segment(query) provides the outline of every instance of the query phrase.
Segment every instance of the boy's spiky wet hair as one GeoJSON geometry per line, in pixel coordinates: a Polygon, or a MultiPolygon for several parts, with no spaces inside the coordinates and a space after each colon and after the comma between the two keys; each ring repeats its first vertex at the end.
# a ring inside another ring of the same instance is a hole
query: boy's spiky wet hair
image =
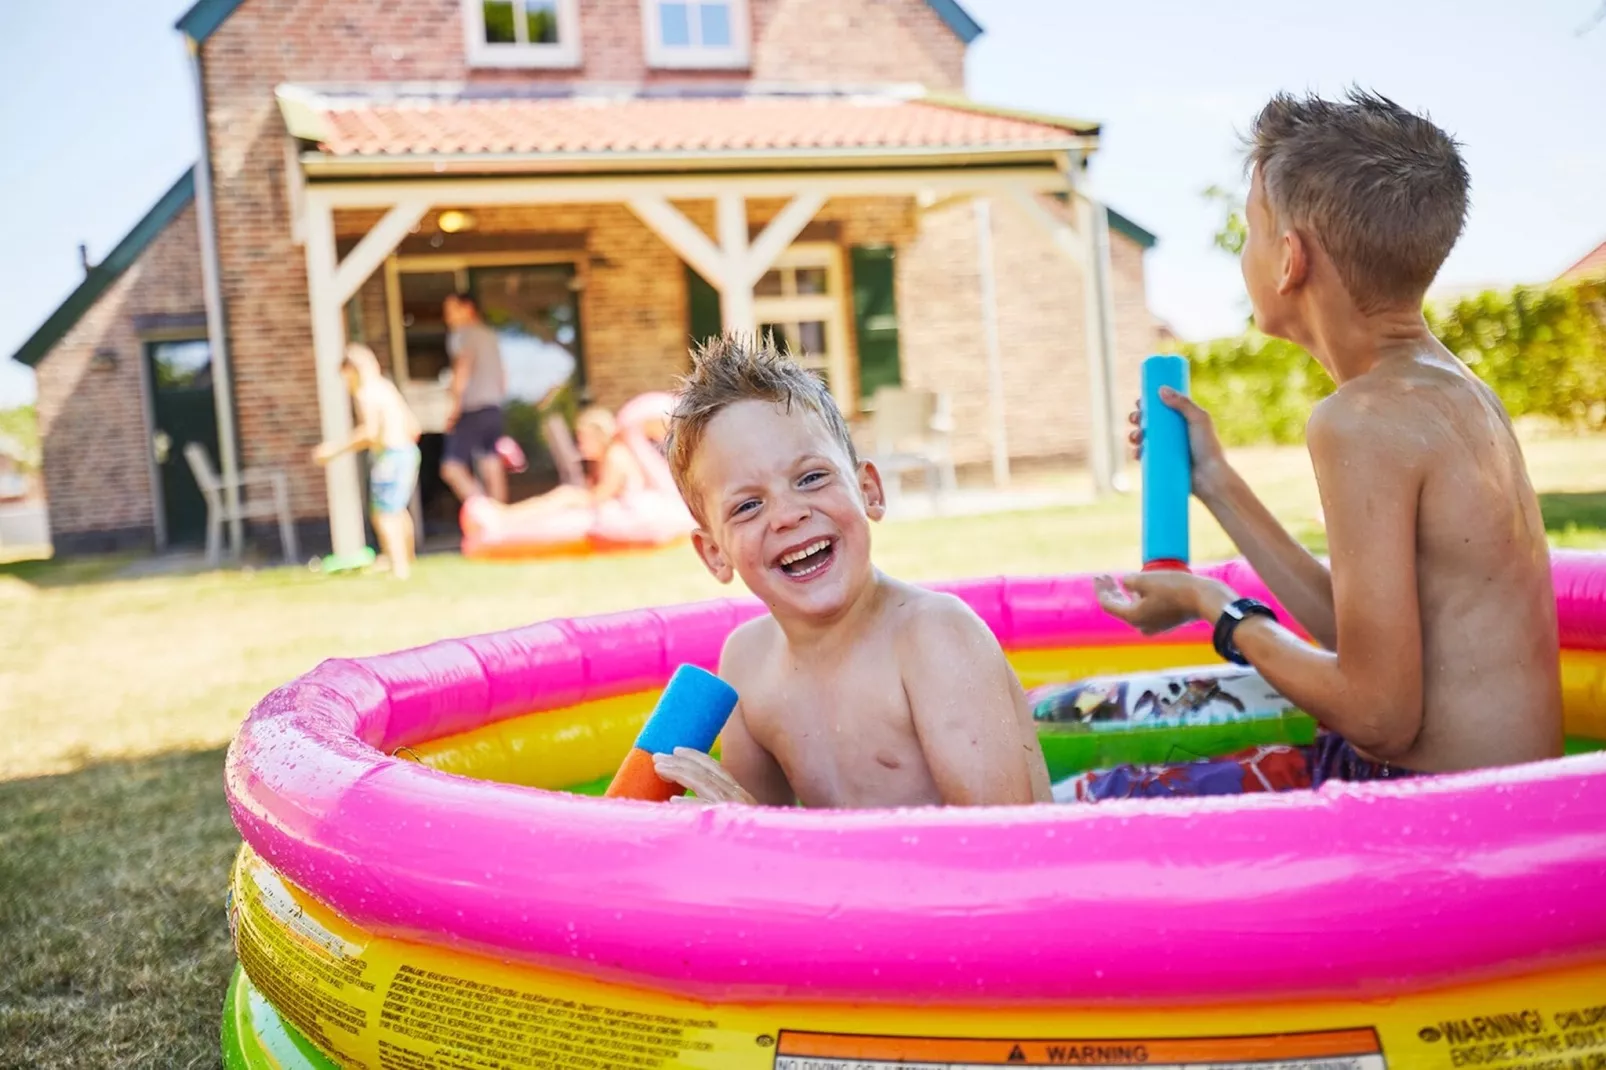
{"type": "Polygon", "coordinates": [[[776,347],[772,335],[757,339],[729,335],[711,338],[692,351],[692,371],[681,380],[666,443],[668,463],[677,488],[699,522],[704,521],[699,495],[690,482],[690,470],[708,424],[724,409],[737,402],[755,400],[770,402],[789,410],[794,402],[820,418],[855,468],[859,462],[845,421],[825,382],[776,347]]]}
{"type": "Polygon", "coordinates": [[[1469,177],[1455,139],[1428,120],[1375,93],[1352,88],[1341,102],[1279,93],[1258,113],[1248,139],[1248,169],[1259,169],[1265,196],[1280,228],[1303,229],[1322,244],[1355,304],[1367,312],[1419,302],[1462,232],[1469,202],[1469,177]]]}

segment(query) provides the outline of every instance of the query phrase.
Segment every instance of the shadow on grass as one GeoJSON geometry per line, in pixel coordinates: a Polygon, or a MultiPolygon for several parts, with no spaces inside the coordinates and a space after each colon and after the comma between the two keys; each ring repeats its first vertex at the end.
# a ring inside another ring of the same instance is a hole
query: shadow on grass
{"type": "Polygon", "coordinates": [[[98,555],[79,558],[36,558],[0,563],[0,579],[8,578],[41,588],[54,588],[99,583],[112,579],[135,559],[127,555],[98,555]]]}
{"type": "Polygon", "coordinates": [[[68,774],[0,782],[0,1020],[0,1066],[187,1068],[218,1067],[222,999],[233,962],[224,909],[228,868],[239,841],[223,799],[221,749],[98,763],[68,774]]]}

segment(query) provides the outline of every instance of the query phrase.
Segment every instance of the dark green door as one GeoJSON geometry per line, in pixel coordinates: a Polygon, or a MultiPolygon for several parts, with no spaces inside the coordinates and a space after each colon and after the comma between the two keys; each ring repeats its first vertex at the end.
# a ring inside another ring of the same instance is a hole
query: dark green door
{"type": "Polygon", "coordinates": [[[722,312],[719,292],[688,265],[685,270],[688,290],[688,330],[693,347],[700,347],[710,338],[719,336],[722,332],[722,312]]]}
{"type": "Polygon", "coordinates": [[[152,383],[155,457],[159,466],[167,538],[170,546],[204,542],[207,514],[206,503],[183,451],[186,445],[195,441],[204,447],[215,472],[219,464],[217,420],[209,342],[204,339],[147,343],[145,352],[152,383]]]}
{"type": "Polygon", "coordinates": [[[893,249],[889,246],[856,246],[851,251],[854,320],[859,364],[859,390],[861,399],[868,401],[879,386],[901,386],[901,373],[898,322],[895,298],[893,249]]]}

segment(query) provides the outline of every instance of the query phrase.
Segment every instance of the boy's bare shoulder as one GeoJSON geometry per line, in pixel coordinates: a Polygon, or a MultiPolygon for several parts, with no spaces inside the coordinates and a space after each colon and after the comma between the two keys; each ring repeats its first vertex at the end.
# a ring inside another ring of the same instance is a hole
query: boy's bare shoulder
{"type": "Polygon", "coordinates": [[[1363,377],[1346,384],[1314,406],[1306,426],[1307,445],[1313,455],[1340,452],[1352,460],[1386,455],[1392,467],[1409,464],[1413,458],[1430,452],[1430,440],[1421,433],[1424,425],[1430,422],[1422,418],[1423,406],[1396,382],[1381,378],[1369,381],[1369,377],[1363,377]]]}
{"type": "Polygon", "coordinates": [[[720,661],[720,675],[729,681],[732,673],[742,675],[751,672],[752,668],[772,653],[783,638],[782,632],[773,617],[766,613],[738,625],[726,639],[722,649],[720,661]]]}
{"type": "Polygon", "coordinates": [[[1396,426],[1391,416],[1396,408],[1394,392],[1380,381],[1369,381],[1364,377],[1344,384],[1313,407],[1307,422],[1307,434],[1344,439],[1362,437],[1391,430],[1396,426]]]}
{"type": "Polygon", "coordinates": [[[961,647],[976,648],[979,643],[987,652],[998,649],[996,638],[983,620],[970,606],[957,596],[891,580],[900,618],[900,644],[903,649],[928,655],[935,649],[950,650],[961,647]]]}
{"type": "Polygon", "coordinates": [[[1490,389],[1451,357],[1425,354],[1422,359],[1408,361],[1388,370],[1377,370],[1347,382],[1314,407],[1307,424],[1307,439],[1313,447],[1328,445],[1347,448],[1363,455],[1387,451],[1394,462],[1432,455],[1445,441],[1459,436],[1445,433],[1469,421],[1484,422],[1500,405],[1490,389]]]}

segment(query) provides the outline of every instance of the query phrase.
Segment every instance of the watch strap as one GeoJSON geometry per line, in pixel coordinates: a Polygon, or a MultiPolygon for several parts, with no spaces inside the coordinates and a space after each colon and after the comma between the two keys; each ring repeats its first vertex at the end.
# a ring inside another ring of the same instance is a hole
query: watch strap
{"type": "Polygon", "coordinates": [[[1274,620],[1278,619],[1275,612],[1269,607],[1255,599],[1246,597],[1235,600],[1227,606],[1215,624],[1213,635],[1213,646],[1218,655],[1230,662],[1240,665],[1249,665],[1248,661],[1237,648],[1233,641],[1234,634],[1241,623],[1250,616],[1264,616],[1274,620]]]}

